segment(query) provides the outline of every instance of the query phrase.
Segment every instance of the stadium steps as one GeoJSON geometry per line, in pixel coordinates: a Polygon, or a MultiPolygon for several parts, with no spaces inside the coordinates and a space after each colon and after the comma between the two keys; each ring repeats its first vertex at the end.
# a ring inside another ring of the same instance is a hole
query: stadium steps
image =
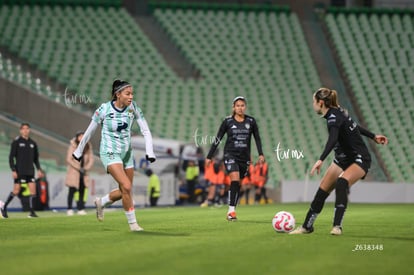
{"type": "MultiPolygon", "coordinates": [[[[209,104],[207,109],[213,109],[215,104],[219,104],[222,110],[216,109],[218,113],[228,114],[232,105],[222,103],[231,102],[232,97],[241,94],[248,98],[248,113],[252,113],[258,121],[268,161],[272,168],[271,177],[279,179],[286,178],[303,178],[307,164],[303,161],[288,159],[277,160],[275,149],[280,141],[282,151],[304,150],[306,155],[312,154],[315,159],[317,154],[316,146],[310,147],[307,143],[318,144],[322,143],[322,137],[315,131],[306,132],[308,141],[306,141],[302,127],[312,125],[317,129],[323,127],[308,108],[295,108],[295,117],[292,111],[292,106],[306,106],[308,102],[305,92],[313,85],[320,85],[297,19],[294,14],[284,12],[280,13],[225,10],[201,9],[186,9],[182,7],[175,9],[155,9],[153,14],[187,57],[199,68],[206,87],[199,90],[216,93],[221,98],[220,103],[211,99],[202,102],[209,104]],[[294,86],[298,89],[287,89],[294,86]]],[[[209,132],[214,134],[221,120],[215,117],[216,124],[209,132]]],[[[312,88],[307,94],[311,97],[312,88]]],[[[256,151],[253,144],[252,151],[256,151]]]]}
{"type": "Polygon", "coordinates": [[[317,121],[310,108],[296,108],[298,115],[291,112],[292,106],[308,106],[308,87],[321,86],[296,16],[287,10],[242,10],[234,8],[227,10],[209,6],[186,13],[174,9],[174,16],[166,18],[169,22],[165,30],[190,62],[200,70],[202,79],[198,80],[190,79],[182,80],[175,76],[150,42],[143,34],[132,18],[121,21],[115,18],[129,18],[124,9],[79,7],[15,7],[7,11],[17,16],[22,15],[30,23],[24,26],[10,22],[3,38],[8,46],[22,56],[29,53],[19,46],[24,44],[22,39],[28,31],[20,28],[36,25],[42,26],[31,42],[35,55],[28,58],[71,89],[82,91],[86,86],[96,102],[108,97],[101,91],[107,91],[112,81],[107,79],[109,75],[120,75],[134,83],[139,83],[137,89],[137,102],[142,104],[154,135],[168,137],[185,141],[192,141],[196,130],[207,136],[214,136],[221,119],[230,114],[232,97],[242,94],[248,98],[249,110],[258,120],[269,164],[276,167],[270,177],[274,179],[302,179],[306,164],[302,161],[287,160],[276,163],[275,148],[280,141],[284,150],[306,150],[305,155],[313,159],[319,153],[315,146],[309,147],[307,143],[322,144],[323,140],[317,129],[323,129],[323,125],[317,121]],[[129,33],[133,43],[118,45],[107,41],[123,41],[119,33],[129,33]],[[166,110],[166,119],[160,120],[156,118],[157,110],[166,110]],[[315,131],[307,132],[307,141],[302,128],[313,124],[315,131]],[[101,27],[96,29],[81,18],[93,18],[93,25],[101,27]],[[108,54],[108,50],[119,53],[114,57],[122,66],[113,63],[114,56],[108,54]],[[96,63],[97,56],[90,51],[100,52],[100,62],[96,63]],[[16,36],[10,37],[12,29],[16,29],[16,36]],[[221,32],[214,32],[216,23],[221,32]],[[189,30],[195,38],[187,36],[189,30]],[[301,119],[295,120],[294,114],[301,119]],[[89,32],[85,32],[82,28],[87,28],[89,32]],[[46,46],[46,52],[40,51],[46,46]],[[116,35],[111,36],[108,31],[116,35]]]}
{"type": "Polygon", "coordinates": [[[140,16],[135,16],[134,18],[139,25],[142,30],[161,54],[167,63],[174,71],[180,77],[184,79],[189,78],[197,78],[197,72],[194,68],[193,65],[188,62],[176,48],[175,46],[160,28],[152,16],[146,16],[142,15],[140,16]]]}
{"type": "MultiPolygon", "coordinates": [[[[41,165],[47,173],[54,172],[66,172],[66,155],[69,144],[69,140],[65,140],[61,137],[55,135],[40,127],[31,123],[31,136],[36,142],[39,148],[39,156],[41,165]]],[[[19,130],[20,124],[24,121],[14,116],[0,111],[0,154],[2,157],[0,160],[0,167],[6,168],[9,172],[8,157],[10,150],[10,145],[13,139],[19,135],[19,130]]],[[[93,171],[97,173],[104,173],[102,166],[98,158],[96,156],[93,171]]]]}
{"type": "Polygon", "coordinates": [[[414,162],[414,156],[408,152],[413,140],[412,130],[414,126],[414,121],[411,110],[414,99],[414,86],[411,81],[414,77],[412,66],[414,60],[413,50],[414,44],[411,38],[413,31],[413,19],[409,12],[391,13],[387,10],[367,13],[362,10],[346,11],[336,9],[326,16],[326,24],[341,63],[342,68],[359,110],[365,123],[369,129],[387,135],[391,143],[386,147],[374,146],[380,155],[389,179],[395,182],[414,182],[413,174],[414,162]],[[394,108],[398,105],[398,110],[394,108]]]}

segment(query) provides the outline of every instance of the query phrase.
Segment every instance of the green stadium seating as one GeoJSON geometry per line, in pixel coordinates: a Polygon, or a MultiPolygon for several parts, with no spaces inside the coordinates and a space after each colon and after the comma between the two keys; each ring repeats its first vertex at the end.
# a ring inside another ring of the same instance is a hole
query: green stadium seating
{"type": "Polygon", "coordinates": [[[377,132],[381,132],[389,137],[390,143],[387,147],[378,147],[381,157],[392,180],[396,182],[413,182],[414,155],[409,153],[412,146],[414,121],[411,110],[414,99],[414,86],[412,80],[414,76],[413,64],[414,46],[412,39],[414,21],[412,15],[406,12],[393,13],[388,11],[379,11],[366,13],[359,10],[352,12],[348,10],[336,10],[332,13],[328,13],[325,19],[327,27],[356,100],[368,128],[377,132]]]}
{"type": "Polygon", "coordinates": [[[223,7],[219,5],[158,7],[153,8],[154,16],[183,54],[202,73],[199,80],[183,80],[177,77],[166,64],[132,18],[123,8],[80,5],[2,6],[0,12],[2,22],[0,43],[39,68],[76,93],[86,93],[97,103],[107,100],[111,83],[116,76],[128,80],[136,86],[136,99],[150,123],[154,135],[192,142],[197,129],[202,135],[215,136],[220,120],[231,113],[231,99],[239,94],[248,97],[248,112],[255,116],[259,122],[267,159],[271,167],[271,178],[280,180],[285,178],[294,179],[303,178],[305,165],[304,161],[285,160],[278,163],[274,150],[280,141],[284,149],[303,149],[307,157],[313,159],[317,157],[324,137],[317,133],[324,128],[312,112],[309,102],[311,93],[320,83],[296,15],[283,8],[275,8],[260,6],[248,9],[238,6],[223,7]],[[16,18],[25,18],[26,25],[18,22],[16,18]],[[311,131],[302,130],[313,126],[311,131]]]}
{"type": "MultiPolygon", "coordinates": [[[[207,104],[206,110],[211,110],[224,116],[231,111],[231,98],[239,94],[245,95],[248,99],[248,110],[258,119],[267,158],[272,168],[271,177],[278,179],[288,178],[293,179],[303,178],[306,164],[302,161],[288,160],[278,162],[274,150],[280,141],[284,150],[291,149],[304,150],[307,156],[317,157],[323,138],[312,130],[305,135],[302,127],[307,128],[311,125],[321,131],[321,125],[312,113],[311,108],[298,108],[294,106],[309,106],[309,98],[313,89],[320,86],[319,80],[297,18],[295,14],[287,13],[256,11],[218,10],[206,8],[202,9],[187,9],[180,6],[180,8],[155,8],[153,12],[155,17],[186,57],[201,71],[203,82],[212,84],[202,89],[215,94],[207,100],[201,100],[202,106],[207,104]],[[219,96],[221,100],[213,100],[214,96],[219,96]],[[318,146],[308,146],[309,142],[318,146]]],[[[214,135],[218,127],[220,120],[213,117],[209,132],[214,135]]]]}

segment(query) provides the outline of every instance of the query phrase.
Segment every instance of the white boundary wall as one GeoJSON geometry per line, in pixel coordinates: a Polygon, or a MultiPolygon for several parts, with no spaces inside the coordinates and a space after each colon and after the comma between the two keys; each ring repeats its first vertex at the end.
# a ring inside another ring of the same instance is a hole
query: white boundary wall
{"type": "MultiPolygon", "coordinates": [[[[349,198],[351,202],[362,203],[414,203],[414,183],[393,183],[371,182],[359,181],[351,187],[349,198]]],[[[281,184],[280,202],[311,202],[319,186],[319,182],[313,181],[305,182],[307,181],[290,181],[284,180],[281,184]]],[[[335,198],[334,192],[333,191],[326,201],[330,202],[334,202],[335,198]]]]}
{"type": "MultiPolygon", "coordinates": [[[[47,175],[49,191],[49,208],[52,209],[67,208],[67,201],[68,187],[64,185],[65,173],[51,173],[47,175]]],[[[110,175],[102,174],[91,174],[91,185],[88,191],[88,199],[85,207],[94,207],[94,202],[95,197],[101,197],[118,186],[110,175]]],[[[177,188],[174,179],[174,175],[169,173],[170,174],[159,175],[161,183],[161,195],[158,201],[158,205],[174,205],[176,201],[177,188]]],[[[149,204],[149,201],[147,197],[147,186],[149,180],[147,176],[139,173],[135,173],[133,186],[134,200],[135,205],[141,207],[149,204]]],[[[13,186],[13,181],[11,176],[11,172],[0,172],[0,200],[5,201],[12,190],[13,186]]],[[[21,209],[21,204],[19,198],[14,198],[8,207],[11,209],[21,209]]],[[[122,205],[120,201],[113,205],[116,206],[122,207],[122,205]]],[[[76,209],[76,203],[73,202],[74,209],[76,209]]]]}

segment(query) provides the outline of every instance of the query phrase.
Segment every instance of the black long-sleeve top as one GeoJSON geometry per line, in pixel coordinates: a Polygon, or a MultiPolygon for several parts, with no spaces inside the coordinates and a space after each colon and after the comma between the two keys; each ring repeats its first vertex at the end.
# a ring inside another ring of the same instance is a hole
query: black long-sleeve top
{"type": "Polygon", "coordinates": [[[255,119],[251,116],[245,115],[244,121],[240,122],[236,121],[233,116],[227,117],[225,118],[220,127],[214,141],[208,154],[206,158],[211,159],[214,155],[214,154],[224,135],[227,134],[227,139],[224,148],[224,154],[229,154],[237,159],[249,161],[250,160],[251,142],[251,137],[253,134],[255,141],[256,145],[259,155],[263,155],[261,140],[259,133],[258,127],[255,119]]]}
{"type": "Polygon", "coordinates": [[[39,159],[38,148],[36,143],[30,138],[26,139],[20,136],[12,141],[9,157],[9,164],[12,171],[16,171],[20,177],[22,175],[31,176],[35,174],[34,165],[36,166],[37,170],[41,170],[39,159]]]}
{"type": "Polygon", "coordinates": [[[335,108],[330,108],[324,117],[327,121],[327,126],[329,134],[328,140],[325,146],[324,150],[319,159],[323,161],[334,148],[339,150],[349,157],[360,155],[366,159],[370,159],[370,155],[368,149],[362,139],[361,134],[362,134],[373,139],[376,135],[359,126],[346,114],[341,109],[335,108]]]}

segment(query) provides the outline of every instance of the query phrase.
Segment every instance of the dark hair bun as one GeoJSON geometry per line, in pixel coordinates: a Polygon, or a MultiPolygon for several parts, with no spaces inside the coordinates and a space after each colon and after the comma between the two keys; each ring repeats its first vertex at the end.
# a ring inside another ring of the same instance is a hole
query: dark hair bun
{"type": "Polygon", "coordinates": [[[112,95],[114,94],[118,87],[119,88],[121,85],[122,81],[118,79],[117,79],[113,82],[112,87],[112,95]]]}
{"type": "Polygon", "coordinates": [[[130,84],[126,81],[121,80],[117,79],[113,82],[112,87],[112,96],[117,92],[128,86],[130,86],[130,84]]]}

